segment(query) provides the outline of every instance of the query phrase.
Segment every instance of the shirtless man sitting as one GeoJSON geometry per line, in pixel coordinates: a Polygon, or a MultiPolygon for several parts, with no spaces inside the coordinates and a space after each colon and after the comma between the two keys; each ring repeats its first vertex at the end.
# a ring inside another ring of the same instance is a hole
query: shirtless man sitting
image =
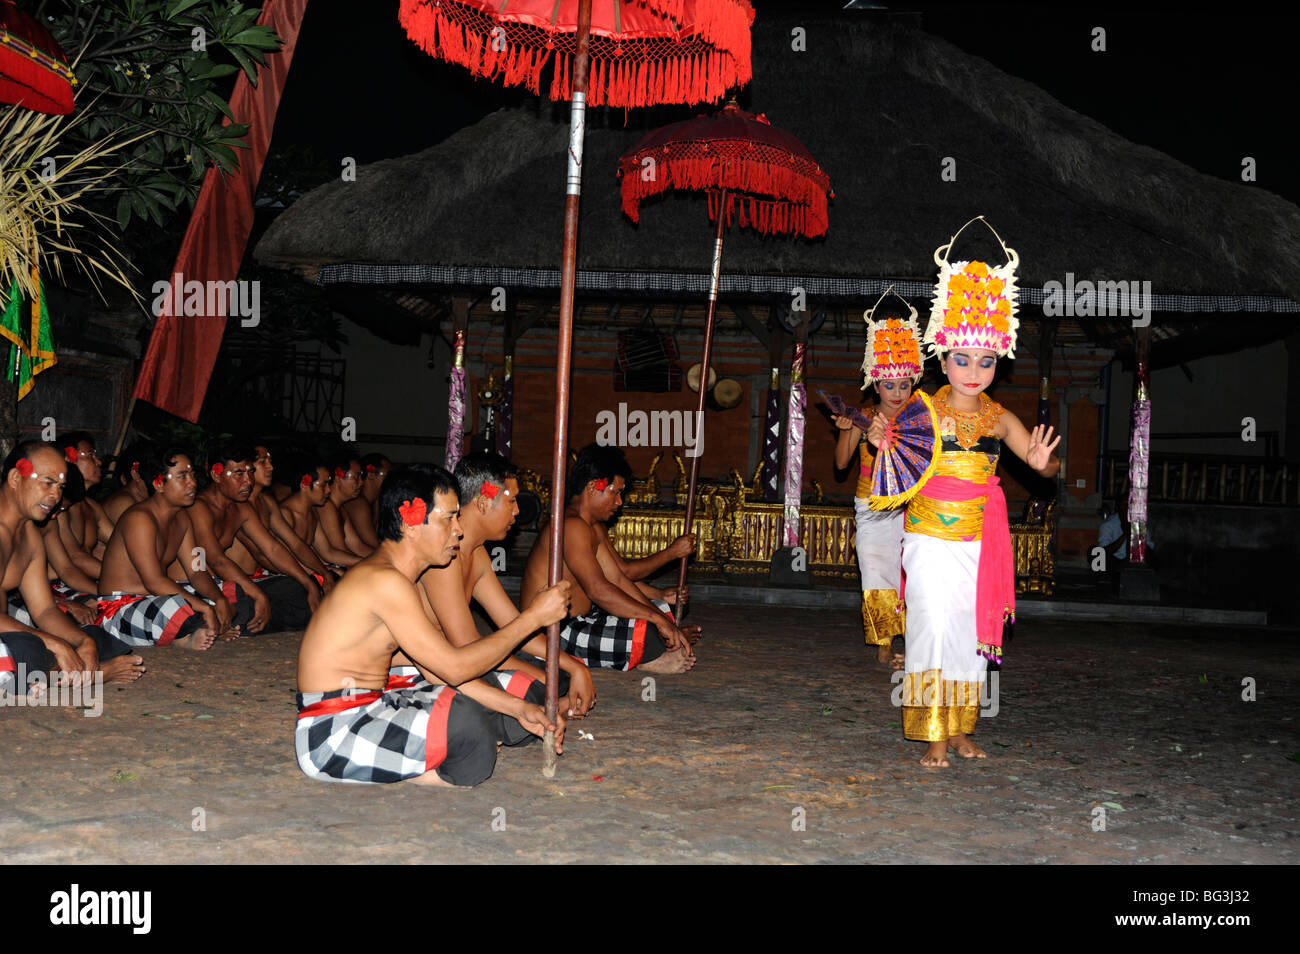
{"type": "Polygon", "coordinates": [[[280,504],[286,521],[298,537],[309,544],[318,557],[330,567],[345,568],[356,563],[360,559],[350,551],[334,547],[321,527],[319,514],[328,501],[334,479],[327,464],[314,458],[304,456],[291,461],[287,472],[293,475],[294,493],[280,504]]]}
{"type": "Polygon", "coordinates": [[[209,567],[217,579],[236,583],[253,601],[254,613],[244,634],[303,629],[320,600],[321,587],[264,526],[249,501],[252,490],[252,447],[234,438],[219,441],[209,448],[210,485],[198,493],[191,516],[196,544],[203,549],[209,567]],[[250,578],[260,565],[281,575],[258,584],[250,578]]]}
{"type": "MultiPolygon", "coordinates": [[[[102,671],[104,682],[131,682],[146,672],[142,658],[96,625],[80,626],[57,608],[50,586],[42,541],[34,522],[47,520],[59,504],[68,467],[61,450],[40,441],[19,442],[0,467],[0,601],[9,590],[19,589],[32,625],[25,625],[0,611],[0,686],[14,678],[14,672],[49,673],[61,682],[86,683],[95,671],[102,671]]],[[[27,685],[17,689],[26,693],[27,685]]]]}
{"type": "Polygon", "coordinates": [[[111,633],[131,645],[177,645],[198,650],[207,650],[218,636],[234,638],[252,614],[252,605],[232,580],[218,586],[200,556],[190,516],[196,495],[196,482],[190,456],[171,447],[142,462],[140,470],[151,490],[151,497],[123,512],[106,549],[99,585],[98,622],[111,633]],[[188,580],[188,586],[173,581],[165,568],[177,564],[188,580]]]}
{"type": "MultiPolygon", "coordinates": [[[[481,638],[470,610],[471,600],[476,600],[499,628],[514,622],[521,615],[494,572],[486,542],[504,539],[518,512],[518,486],[515,472],[506,459],[497,454],[475,453],[462,458],[455,471],[461,503],[459,521],[462,534],[459,557],[448,567],[431,569],[418,580],[436,625],[452,645],[465,646],[481,638]]],[[[589,669],[581,660],[564,652],[560,653],[559,710],[572,718],[584,717],[596,700],[589,669]]],[[[537,633],[520,648],[530,657],[509,659],[504,665],[545,684],[546,637],[537,633]]]]}
{"type": "Polygon", "coordinates": [[[379,544],[375,531],[378,496],[384,479],[392,467],[391,461],[380,453],[371,453],[362,457],[360,461],[363,477],[360,493],[352,499],[344,502],[342,506],[350,524],[362,542],[372,549],[379,544]]]}
{"type": "MultiPolygon", "coordinates": [[[[90,557],[91,564],[85,569],[70,555],[59,527],[59,518],[66,510],[84,498],[85,488],[80,471],[69,463],[60,507],[49,519],[36,525],[41,535],[52,589],[58,608],[69,613],[81,625],[93,623],[98,589],[97,579],[100,573],[100,560],[90,557]]],[[[15,600],[10,598],[10,613],[26,623],[31,622],[16,612],[15,600]]]]}
{"type": "MultiPolygon", "coordinates": [[[[276,498],[273,491],[274,465],[269,447],[260,443],[254,446],[254,456],[252,464],[252,488],[248,499],[262,523],[316,581],[325,594],[332,588],[336,578],[286,518],[283,506],[276,498]]],[[[253,580],[259,583],[273,576],[264,566],[254,573],[253,580]]]]}
{"type": "Polygon", "coordinates": [[[148,441],[136,441],[124,449],[115,461],[113,479],[118,488],[104,502],[104,511],[110,522],[115,525],[122,515],[129,507],[148,499],[149,495],[148,487],[140,475],[140,464],[145,458],[156,454],[157,449],[148,441]]]}
{"type": "Polygon", "coordinates": [[[344,507],[346,503],[355,499],[360,495],[364,477],[364,472],[358,459],[345,454],[334,459],[330,464],[333,481],[328,499],[319,512],[320,529],[334,550],[355,555],[345,565],[351,565],[374,550],[363,542],[344,507]]]}
{"type": "Polygon", "coordinates": [[[557,750],[565,729],[562,716],[551,726],[541,706],[477,679],[505,659],[532,631],[564,617],[567,611],[569,586],[563,583],[542,593],[518,618],[493,635],[461,647],[452,646],[429,619],[415,582],[429,567],[446,567],[459,550],[458,499],[453,478],[440,468],[399,467],[390,472],[380,497],[378,549],[351,569],[324,600],[307,629],[300,647],[295,745],[300,768],[312,779],[355,782],[390,782],[408,779],[431,785],[471,786],[486,780],[494,770],[498,743],[516,744],[549,730],[556,732],[557,750]],[[389,678],[395,652],[415,663],[422,678],[413,681],[389,678]]]}
{"type": "Polygon", "coordinates": [[[96,451],[94,437],[83,430],[65,434],[56,445],[63,448],[67,460],[78,468],[84,482],[84,498],[72,505],[59,518],[60,529],[64,536],[65,545],[70,548],[75,544],[89,557],[97,562],[113,529],[113,524],[108,518],[102,505],[92,497],[91,493],[102,481],[102,463],[96,451]]]}
{"type": "MultiPolygon", "coordinates": [[[[631,471],[620,449],[592,444],[580,451],[567,485],[569,497],[565,512],[563,578],[573,583],[573,615],[561,627],[561,648],[583,660],[588,666],[626,670],[638,668],[657,673],[683,672],[694,666],[695,658],[691,643],[701,632],[697,625],[681,630],[667,613],[667,602],[656,605],[620,569],[607,538],[593,529],[597,523],[607,523],[622,505],[622,492],[631,471]]],[[[536,540],[525,568],[521,598],[527,600],[540,591],[548,577],[549,533],[542,531],[536,540]]]]}

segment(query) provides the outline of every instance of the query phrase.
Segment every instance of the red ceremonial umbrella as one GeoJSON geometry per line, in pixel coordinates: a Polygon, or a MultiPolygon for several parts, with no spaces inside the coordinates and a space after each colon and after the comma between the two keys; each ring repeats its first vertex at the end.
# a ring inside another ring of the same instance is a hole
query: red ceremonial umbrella
{"type": "Polygon", "coordinates": [[[73,87],[75,80],[64,53],[47,29],[36,20],[21,11],[12,0],[0,0],[0,102],[12,103],[38,112],[60,115],[72,113],[74,106],[73,87]]]}
{"type": "MultiPolygon", "coordinates": [[[[590,64],[589,82],[583,91],[590,105],[635,106],[715,101],[750,80],[750,26],[754,14],[746,0],[592,0],[588,52],[590,64]]],[[[409,36],[429,54],[467,67],[473,74],[539,92],[543,71],[553,68],[547,95],[554,100],[570,100],[577,89],[575,69],[579,42],[578,0],[402,0],[399,17],[409,36]]]]}
{"type": "MultiPolygon", "coordinates": [[[[398,17],[409,35],[428,53],[468,67],[474,74],[539,91],[541,73],[549,63],[554,73],[548,94],[554,99],[571,99],[560,309],[548,584],[555,586],[561,580],[573,311],[585,114],[590,72],[592,104],[628,107],[661,103],[695,103],[720,99],[728,88],[745,85],[751,76],[749,28],[754,14],[747,0],[401,0],[398,17]]],[[[546,677],[548,720],[557,718],[559,623],[548,627],[546,677]]],[[[549,733],[544,741],[544,774],[550,778],[555,772],[554,740],[549,733]]]]}
{"type": "MultiPolygon", "coordinates": [[[[782,234],[812,238],[824,234],[828,227],[828,197],[832,196],[829,178],[802,143],[787,132],[771,125],[765,115],[744,112],[732,101],[719,113],[665,126],[645,137],[619,160],[624,213],[637,222],[642,199],[669,190],[707,191],[709,217],[717,223],[699,390],[696,448],[702,452],[705,404],[719,284],[724,231],[732,219],[765,235],[782,234]]],[[[691,458],[684,532],[691,533],[701,452],[691,458]]],[[[688,559],[681,558],[678,587],[685,586],[688,559]]],[[[679,617],[686,605],[679,597],[679,617]]]]}

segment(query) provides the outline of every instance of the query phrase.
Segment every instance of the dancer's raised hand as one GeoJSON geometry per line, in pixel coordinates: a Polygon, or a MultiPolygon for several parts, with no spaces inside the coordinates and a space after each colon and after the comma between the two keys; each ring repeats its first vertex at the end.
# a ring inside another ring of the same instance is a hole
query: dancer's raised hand
{"type": "Polygon", "coordinates": [[[1053,441],[1054,428],[1049,425],[1035,425],[1030,435],[1030,442],[1025,458],[1026,463],[1036,471],[1042,472],[1047,468],[1053,453],[1062,438],[1058,433],[1053,441]]]}

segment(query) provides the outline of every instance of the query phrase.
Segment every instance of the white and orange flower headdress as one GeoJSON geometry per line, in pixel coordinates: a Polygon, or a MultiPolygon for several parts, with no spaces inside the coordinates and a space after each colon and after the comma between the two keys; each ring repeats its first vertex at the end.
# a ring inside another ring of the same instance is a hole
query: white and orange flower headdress
{"type": "Polygon", "coordinates": [[[873,317],[880,304],[893,290],[892,284],[871,309],[863,313],[867,327],[866,345],[862,369],[865,375],[864,389],[879,381],[909,379],[914,383],[921,377],[923,361],[920,350],[921,335],[915,308],[904,299],[896,295],[908,308],[910,315],[906,318],[883,318],[878,320],[873,317]]]}
{"type": "Polygon", "coordinates": [[[939,273],[931,314],[924,337],[927,354],[937,354],[956,348],[967,348],[994,351],[1000,357],[1013,357],[1019,321],[1016,317],[1018,292],[1015,272],[1019,262],[1018,254],[1006,245],[981,215],[967,222],[946,244],[935,250],[934,257],[939,273]],[[983,222],[995,236],[1007,257],[1006,264],[996,267],[980,261],[948,261],[948,254],[961,231],[975,221],[983,222]]]}

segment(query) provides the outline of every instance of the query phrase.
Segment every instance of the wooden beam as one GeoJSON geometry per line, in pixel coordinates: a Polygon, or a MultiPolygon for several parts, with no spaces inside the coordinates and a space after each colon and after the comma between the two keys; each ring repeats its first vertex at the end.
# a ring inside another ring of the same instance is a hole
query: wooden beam
{"type": "Polygon", "coordinates": [[[744,328],[748,330],[764,348],[769,348],[770,331],[769,326],[759,321],[746,304],[737,303],[732,305],[733,312],[744,328]]]}

